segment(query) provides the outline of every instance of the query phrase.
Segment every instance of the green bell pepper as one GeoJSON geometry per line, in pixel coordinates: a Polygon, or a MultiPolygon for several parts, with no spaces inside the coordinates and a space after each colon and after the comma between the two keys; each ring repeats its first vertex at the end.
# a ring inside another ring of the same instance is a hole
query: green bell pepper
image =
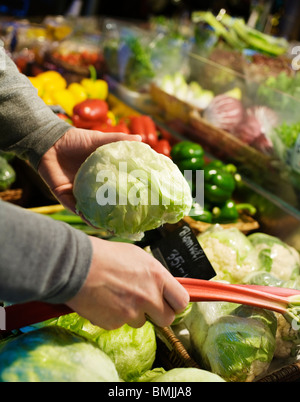
{"type": "Polygon", "coordinates": [[[213,204],[221,204],[225,202],[231,198],[232,194],[235,189],[235,180],[232,174],[225,170],[221,168],[217,168],[208,166],[204,166],[204,196],[206,201],[213,204]]]}
{"type": "Polygon", "coordinates": [[[4,191],[9,189],[11,185],[15,182],[16,178],[16,173],[14,169],[9,163],[7,160],[0,156],[0,191],[4,191]]]}
{"type": "Polygon", "coordinates": [[[195,221],[199,221],[208,223],[212,223],[213,221],[213,215],[211,211],[209,211],[204,205],[204,208],[198,204],[194,204],[191,209],[190,214],[191,218],[195,220],[195,221]]]}
{"type": "Polygon", "coordinates": [[[204,165],[204,151],[201,145],[191,141],[182,141],[173,146],[171,150],[171,157],[174,162],[183,173],[185,169],[186,170],[190,170],[194,171],[198,170],[202,170],[204,165]]]}
{"type": "Polygon", "coordinates": [[[213,216],[213,220],[219,223],[232,223],[237,221],[240,215],[240,211],[247,211],[247,213],[251,215],[255,215],[256,211],[256,209],[253,205],[245,203],[237,204],[232,200],[228,199],[222,206],[218,207],[214,207],[212,211],[213,216]]]}

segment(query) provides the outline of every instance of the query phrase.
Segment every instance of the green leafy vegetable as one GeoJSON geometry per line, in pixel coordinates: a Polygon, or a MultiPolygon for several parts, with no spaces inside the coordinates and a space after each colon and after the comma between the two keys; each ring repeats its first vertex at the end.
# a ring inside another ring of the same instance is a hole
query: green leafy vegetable
{"type": "Polygon", "coordinates": [[[19,336],[5,343],[0,352],[0,382],[120,382],[119,377],[115,366],[109,357],[94,344],[84,338],[73,333],[63,328],[55,326],[49,326],[19,336]]]}
{"type": "Polygon", "coordinates": [[[206,369],[220,376],[227,381],[234,382],[249,382],[254,380],[258,376],[265,374],[273,358],[276,345],[276,336],[277,322],[275,314],[269,311],[245,306],[236,306],[230,303],[202,303],[194,303],[191,313],[186,321],[190,334],[192,352],[192,356],[206,369]]]}
{"type": "Polygon", "coordinates": [[[99,348],[107,354],[114,363],[121,379],[125,381],[134,381],[144,373],[152,368],[156,355],[156,338],[153,324],[148,321],[140,328],[132,328],[126,324],[115,330],[108,331],[93,325],[87,320],[81,317],[76,312],[59,318],[56,325],[61,326],[72,331],[97,344],[99,348]]]}
{"type": "Polygon", "coordinates": [[[283,281],[288,281],[300,275],[300,256],[297,250],[283,242],[276,237],[261,233],[255,233],[248,236],[248,238],[257,252],[260,266],[260,270],[268,272],[272,274],[276,278],[283,281]]]}
{"type": "Polygon", "coordinates": [[[206,383],[213,382],[226,382],[220,376],[205,370],[200,369],[191,367],[181,368],[175,368],[168,371],[154,378],[151,382],[208,382],[206,383]]]}
{"type": "Polygon", "coordinates": [[[217,274],[218,279],[228,281],[232,283],[240,283],[243,278],[253,272],[257,271],[259,266],[258,263],[257,255],[253,246],[248,238],[236,228],[223,229],[220,225],[215,225],[210,229],[199,235],[197,238],[214,268],[217,274]]]}
{"type": "Polygon", "coordinates": [[[144,143],[132,141],[121,141],[102,146],[95,151],[81,166],[75,179],[73,192],[77,202],[76,207],[93,226],[105,229],[121,237],[137,240],[142,238],[144,231],[153,229],[165,223],[176,223],[183,217],[188,215],[192,205],[192,198],[189,185],[176,165],[167,157],[154,151],[151,147],[144,143]]]}

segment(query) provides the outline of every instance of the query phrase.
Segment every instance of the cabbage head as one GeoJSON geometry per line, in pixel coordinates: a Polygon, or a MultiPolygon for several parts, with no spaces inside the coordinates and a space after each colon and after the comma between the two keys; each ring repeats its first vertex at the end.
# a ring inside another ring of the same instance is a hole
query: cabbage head
{"type": "Polygon", "coordinates": [[[259,268],[262,270],[270,273],[277,278],[284,281],[291,280],[300,275],[300,255],[298,251],[282,241],[278,238],[264,233],[253,233],[247,237],[257,252],[259,261],[259,268]]]}
{"type": "Polygon", "coordinates": [[[81,166],[75,178],[73,191],[76,202],[77,211],[85,217],[92,225],[106,230],[118,236],[135,240],[141,239],[145,231],[154,229],[165,223],[176,223],[185,216],[189,214],[192,204],[192,197],[189,185],[177,166],[166,156],[158,153],[145,143],[132,141],[120,141],[102,146],[89,156],[81,166]]]}
{"type": "Polygon", "coordinates": [[[270,311],[255,308],[247,306],[240,306],[236,307],[230,303],[210,303],[195,303],[189,316],[187,324],[190,333],[191,349],[191,354],[201,367],[218,375],[228,382],[252,382],[256,377],[265,375],[275,354],[277,322],[275,314],[270,311]]]}
{"type": "Polygon", "coordinates": [[[133,328],[126,324],[119,328],[114,330],[106,330],[91,324],[90,321],[80,316],[76,313],[72,313],[58,319],[57,324],[74,332],[96,343],[100,349],[108,355],[114,363],[121,379],[128,382],[134,381],[144,373],[152,368],[156,355],[156,336],[154,327],[152,323],[148,321],[140,328],[133,328]]]}
{"type": "Polygon", "coordinates": [[[227,228],[225,229],[218,225],[216,225],[197,236],[198,240],[216,272],[218,280],[224,280],[233,283],[240,283],[244,277],[257,270],[259,266],[255,249],[249,239],[240,231],[236,228],[227,228]]]}
{"type": "MultiPolygon", "coordinates": [[[[277,321],[276,344],[276,349],[274,355],[274,357],[282,359],[286,359],[290,357],[294,357],[298,353],[300,342],[300,334],[297,328],[293,329],[292,323],[290,323],[282,314],[276,313],[277,321]]],[[[253,285],[272,286],[296,289],[300,290],[300,278],[298,275],[294,280],[284,281],[279,279],[268,272],[258,271],[249,277],[245,279],[244,283],[247,284],[253,285]]]]}
{"type": "Polygon", "coordinates": [[[19,336],[9,341],[5,342],[0,351],[0,382],[119,382],[120,380],[115,366],[111,359],[93,343],[82,337],[77,335],[66,329],[55,326],[51,326],[41,328],[19,336]]]}
{"type": "Polygon", "coordinates": [[[181,368],[175,368],[168,371],[154,378],[151,382],[207,382],[205,383],[212,382],[226,382],[221,377],[211,372],[204,370],[192,367],[183,367],[181,368]]]}

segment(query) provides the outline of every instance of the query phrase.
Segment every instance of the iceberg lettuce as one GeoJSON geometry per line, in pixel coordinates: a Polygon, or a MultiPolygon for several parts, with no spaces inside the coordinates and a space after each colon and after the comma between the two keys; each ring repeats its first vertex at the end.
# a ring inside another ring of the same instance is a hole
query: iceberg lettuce
{"type": "Polygon", "coordinates": [[[165,223],[176,223],[185,216],[189,214],[192,204],[192,195],[187,181],[176,165],[170,158],[158,153],[145,143],[132,141],[120,141],[102,146],[89,156],[80,168],[75,178],[73,191],[76,201],[76,208],[92,225],[109,231],[118,236],[135,240],[140,240],[143,236],[144,231],[154,229],[165,223]]]}

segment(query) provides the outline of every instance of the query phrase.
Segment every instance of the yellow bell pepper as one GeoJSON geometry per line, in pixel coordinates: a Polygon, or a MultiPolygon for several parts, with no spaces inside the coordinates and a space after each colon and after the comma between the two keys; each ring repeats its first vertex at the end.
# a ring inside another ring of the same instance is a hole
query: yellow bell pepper
{"type": "Polygon", "coordinates": [[[36,89],[38,93],[38,96],[42,97],[44,92],[44,86],[39,80],[37,77],[28,77],[29,80],[36,89]]]}
{"type": "Polygon", "coordinates": [[[97,75],[96,70],[93,66],[90,66],[91,78],[86,78],[81,81],[81,85],[85,88],[88,98],[105,100],[107,98],[108,94],[108,85],[106,81],[101,79],[97,79],[97,75]]]}
{"type": "Polygon", "coordinates": [[[78,103],[79,103],[87,99],[88,97],[87,93],[85,89],[81,84],[75,82],[73,83],[72,83],[68,86],[68,90],[73,94],[77,102],[78,103]]]}
{"type": "Polygon", "coordinates": [[[55,105],[55,103],[53,95],[50,93],[46,93],[41,97],[45,104],[49,106],[54,105],[55,105]]]}
{"type": "Polygon", "coordinates": [[[57,91],[53,93],[53,98],[55,102],[55,104],[59,105],[64,109],[67,114],[67,115],[72,116],[73,114],[73,109],[74,107],[77,103],[76,99],[72,93],[72,92],[67,89],[62,89],[64,90],[57,91]]]}

